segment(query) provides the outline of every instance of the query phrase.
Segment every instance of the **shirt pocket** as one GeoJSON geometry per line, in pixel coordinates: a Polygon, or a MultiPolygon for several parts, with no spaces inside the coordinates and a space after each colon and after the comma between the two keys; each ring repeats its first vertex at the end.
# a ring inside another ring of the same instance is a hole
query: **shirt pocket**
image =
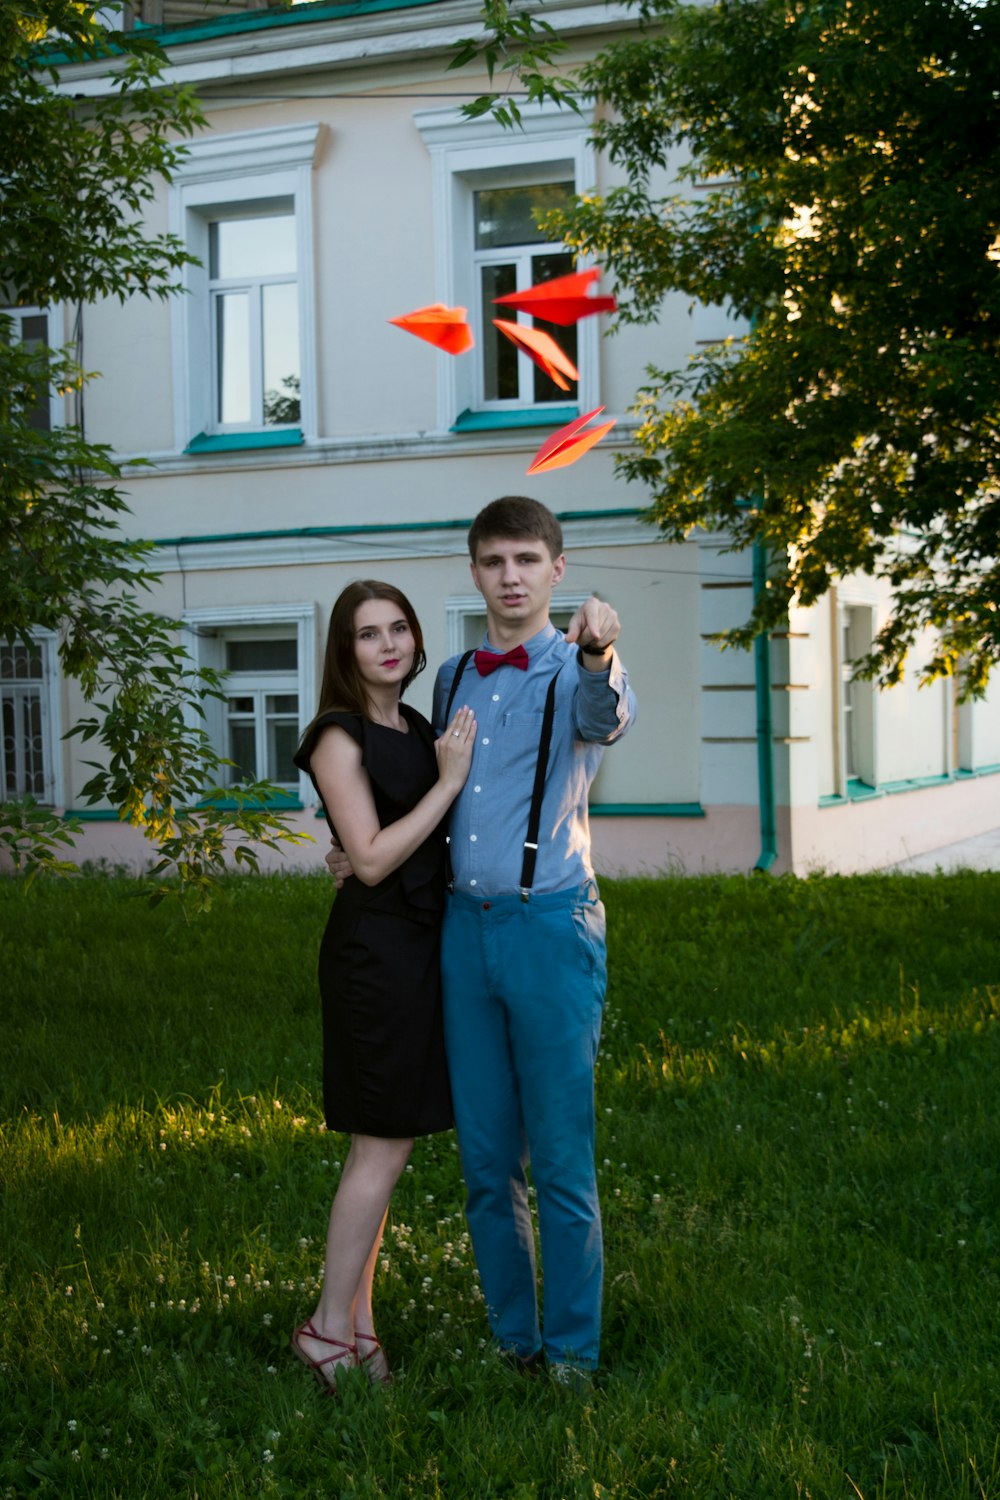
{"type": "Polygon", "coordinates": [[[505,776],[526,776],[529,790],[532,786],[542,728],[543,714],[539,711],[531,713],[507,713],[502,718],[500,764],[501,774],[505,776]]]}

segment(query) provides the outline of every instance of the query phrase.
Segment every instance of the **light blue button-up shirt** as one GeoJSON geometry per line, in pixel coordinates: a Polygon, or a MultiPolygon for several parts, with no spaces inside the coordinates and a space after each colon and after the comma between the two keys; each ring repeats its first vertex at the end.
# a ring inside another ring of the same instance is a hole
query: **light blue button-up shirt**
{"type": "MultiPolygon", "coordinates": [[[[485,898],[518,892],[546,694],[551,677],[558,671],[555,714],[542,807],[533,890],[542,893],[574,889],[592,877],[587,794],[601,761],[604,747],[620,739],[635,720],[635,699],[616,653],[604,672],[591,672],[579,661],[578,648],[550,624],[524,644],[530,659],[525,671],[506,665],[481,678],[470,658],[459,684],[451,711],[466,703],[477,718],[477,738],[469,777],[452,810],[449,828],[451,859],[456,889],[485,898]]],[[[440,735],[448,698],[460,656],[443,663],[434,686],[434,723],[440,735]]]]}

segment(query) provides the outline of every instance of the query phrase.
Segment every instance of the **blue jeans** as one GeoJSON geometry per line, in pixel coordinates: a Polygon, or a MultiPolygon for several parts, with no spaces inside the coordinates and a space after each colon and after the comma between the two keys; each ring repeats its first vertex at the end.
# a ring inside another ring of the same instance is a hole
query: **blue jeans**
{"type": "Polygon", "coordinates": [[[573,891],[533,896],[526,903],[516,894],[481,900],[460,892],[449,897],[441,939],[445,1035],[460,1153],[467,1186],[467,1215],[492,1331],[500,1346],[527,1358],[543,1346],[548,1359],[594,1369],[599,1358],[603,1249],[594,1159],[594,1075],[606,982],[605,913],[592,881],[573,891]],[[534,1244],[525,1170],[529,1158],[536,1193],[544,1282],[543,1342],[537,1307],[534,1244]]]}

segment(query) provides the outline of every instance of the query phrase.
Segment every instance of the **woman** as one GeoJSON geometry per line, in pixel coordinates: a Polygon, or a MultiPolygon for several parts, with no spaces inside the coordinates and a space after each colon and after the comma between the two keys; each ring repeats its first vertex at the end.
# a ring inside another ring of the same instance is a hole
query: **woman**
{"type": "Polygon", "coordinates": [[[292,1334],[292,1349],[329,1392],[335,1391],[338,1369],[364,1364],[372,1382],[388,1382],[390,1372],[373,1324],[372,1283],[391,1193],[410,1153],[414,1136],[449,1129],[452,1119],[442,1032],[439,977],[439,934],[444,895],[444,818],[469,773],[476,725],[471,711],[460,707],[439,741],[423,716],[401,702],[402,694],[425,664],[421,629],[408,599],[390,584],[369,580],[352,583],[338,597],[330,619],[319,710],[295,757],[319,791],[328,821],[355,870],[337,897],[320,948],[319,970],[324,1032],[324,1100],[327,1128],[351,1132],[351,1145],[330,1215],[322,1293],[315,1313],[292,1334]]]}

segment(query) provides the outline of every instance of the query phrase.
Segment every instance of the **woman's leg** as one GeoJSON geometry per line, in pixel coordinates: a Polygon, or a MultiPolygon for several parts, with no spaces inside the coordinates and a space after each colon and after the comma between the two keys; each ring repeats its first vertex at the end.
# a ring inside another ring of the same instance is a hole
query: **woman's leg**
{"type": "MultiPolygon", "coordinates": [[[[355,1328],[371,1332],[371,1285],[390,1196],[413,1147],[412,1139],[389,1139],[355,1134],[331,1210],[328,1229],[324,1278],[320,1299],[310,1323],[318,1335],[345,1345],[355,1344],[355,1328]]],[[[314,1361],[327,1357],[330,1347],[300,1330],[295,1338],[301,1351],[314,1361]]]]}
{"type": "Polygon", "coordinates": [[[375,1332],[372,1293],[374,1274],[380,1252],[387,1214],[383,1218],[378,1230],[377,1235],[357,1289],[354,1312],[354,1336],[358,1346],[358,1360],[364,1363],[370,1380],[376,1383],[388,1383],[391,1378],[388,1362],[375,1332]]]}

